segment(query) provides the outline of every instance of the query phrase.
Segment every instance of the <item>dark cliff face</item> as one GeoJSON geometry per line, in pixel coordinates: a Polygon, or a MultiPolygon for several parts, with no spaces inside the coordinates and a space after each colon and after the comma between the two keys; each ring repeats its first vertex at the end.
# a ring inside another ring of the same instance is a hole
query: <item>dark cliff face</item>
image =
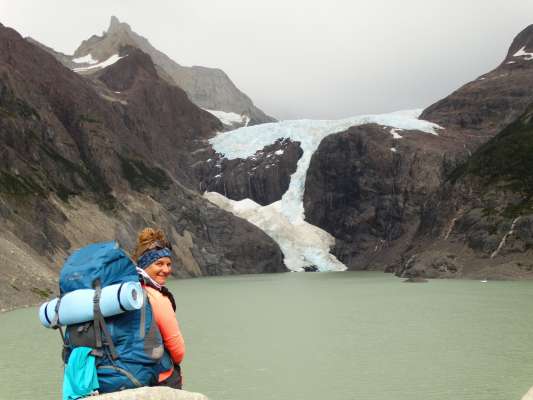
{"type": "Polygon", "coordinates": [[[121,49],[122,59],[109,67],[91,77],[94,81],[103,83],[108,90],[100,93],[121,108],[122,119],[129,133],[141,140],[136,151],[154,159],[181,182],[191,188],[197,188],[196,178],[190,167],[197,159],[195,151],[204,146],[206,141],[222,128],[220,121],[209,113],[199,108],[191,102],[183,90],[160,79],[149,56],[136,48],[126,47],[121,49]]]}
{"type": "Polygon", "coordinates": [[[262,205],[267,205],[279,200],[289,187],[290,177],[296,170],[296,165],[303,152],[298,141],[294,142],[289,139],[280,139],[273,144],[265,147],[253,156],[246,159],[237,159],[229,160],[222,155],[211,151],[203,156],[209,158],[195,164],[195,170],[200,180],[200,186],[202,190],[217,192],[233,200],[251,199],[262,205]]]}
{"type": "Polygon", "coordinates": [[[425,109],[420,118],[426,120],[434,122],[446,128],[452,136],[464,137],[465,144],[471,149],[486,141],[521,115],[533,100],[533,62],[526,56],[515,55],[520,49],[524,48],[526,52],[533,52],[533,26],[529,26],[514,39],[506,57],[500,65],[490,72],[479,77],[475,80],[466,84],[445,98],[425,109]]]}
{"type": "Polygon", "coordinates": [[[455,169],[441,189],[428,199],[422,210],[421,224],[412,248],[396,272],[401,276],[463,276],[484,279],[492,277],[506,277],[510,278],[533,277],[533,263],[531,257],[533,250],[533,181],[531,173],[533,166],[533,106],[525,113],[472,155],[468,161],[455,169]]]}
{"type": "Polygon", "coordinates": [[[344,132],[329,136],[323,140],[312,158],[306,181],[304,204],[307,221],[324,229],[336,238],[335,255],[351,269],[382,269],[395,261],[402,250],[406,248],[418,224],[418,210],[428,194],[439,187],[442,172],[452,163],[441,152],[448,144],[442,138],[421,132],[402,131],[402,139],[394,139],[389,128],[373,124],[354,127],[344,132]]]}
{"type": "Polygon", "coordinates": [[[136,50],[89,81],[64,67],[48,53],[24,40],[14,30],[0,26],[0,220],[3,228],[0,234],[0,302],[4,308],[37,301],[55,289],[54,281],[64,256],[72,249],[99,240],[119,239],[128,250],[133,246],[136,233],[143,226],[161,225],[176,244],[176,276],[184,276],[285,271],[279,247],[259,229],[217,208],[186,186],[196,186],[193,174],[189,169],[191,153],[220,127],[218,120],[192,104],[182,90],[159,79],[148,57],[136,50]]]}

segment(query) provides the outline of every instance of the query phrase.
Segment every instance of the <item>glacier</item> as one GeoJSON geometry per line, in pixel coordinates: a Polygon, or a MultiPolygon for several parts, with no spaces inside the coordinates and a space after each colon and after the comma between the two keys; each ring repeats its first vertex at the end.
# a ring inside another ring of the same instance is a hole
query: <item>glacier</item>
{"type": "Polygon", "coordinates": [[[215,150],[228,159],[252,157],[256,151],[274,143],[277,139],[286,138],[300,142],[303,153],[297,164],[296,172],[291,175],[289,187],[280,200],[269,205],[261,206],[249,199],[233,201],[217,193],[208,192],[204,194],[207,199],[230,212],[249,221],[260,228],[278,243],[285,257],[284,262],[288,269],[301,272],[307,266],[315,266],[321,271],[343,271],[347,267],[328,252],[335,242],[334,238],[327,232],[305,221],[303,202],[306,175],[313,154],[325,136],[343,131],[353,126],[374,123],[390,128],[395,139],[399,139],[395,134],[399,130],[414,130],[437,136],[441,127],[431,122],[418,119],[423,109],[415,109],[384,114],[364,115],[338,120],[289,120],[244,127],[230,131],[219,133],[209,141],[215,150]]]}

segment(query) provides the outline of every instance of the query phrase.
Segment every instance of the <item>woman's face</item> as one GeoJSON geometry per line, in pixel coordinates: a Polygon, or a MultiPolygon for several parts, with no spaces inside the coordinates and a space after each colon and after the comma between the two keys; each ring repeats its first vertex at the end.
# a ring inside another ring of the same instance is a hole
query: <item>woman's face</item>
{"type": "Polygon", "coordinates": [[[146,268],[145,270],[148,275],[160,285],[165,285],[166,279],[170,275],[172,267],[172,259],[168,257],[164,257],[157,260],[146,268]]]}

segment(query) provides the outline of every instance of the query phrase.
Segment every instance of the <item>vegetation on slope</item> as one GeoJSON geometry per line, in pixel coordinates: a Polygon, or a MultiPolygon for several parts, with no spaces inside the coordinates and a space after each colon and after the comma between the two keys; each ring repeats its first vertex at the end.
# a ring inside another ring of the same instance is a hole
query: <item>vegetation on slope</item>
{"type": "Polygon", "coordinates": [[[481,147],[470,157],[468,161],[454,170],[449,179],[453,183],[471,176],[480,178],[486,190],[499,189],[519,194],[523,200],[517,204],[509,205],[504,212],[505,216],[510,217],[533,212],[533,104],[522,116],[481,147]]]}

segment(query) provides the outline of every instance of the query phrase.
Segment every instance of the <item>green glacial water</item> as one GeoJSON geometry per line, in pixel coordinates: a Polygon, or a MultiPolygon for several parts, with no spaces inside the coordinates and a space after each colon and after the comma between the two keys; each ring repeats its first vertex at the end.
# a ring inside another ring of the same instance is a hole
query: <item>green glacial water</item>
{"type": "MultiPolygon", "coordinates": [[[[169,284],[178,302],[178,316],[187,344],[187,353],[183,366],[186,389],[205,393],[213,400],[501,400],[520,399],[533,383],[533,282],[494,282],[434,280],[423,284],[408,284],[388,274],[348,272],[344,273],[297,273],[209,278],[174,281],[169,284]]],[[[36,307],[0,315],[0,399],[59,399],[62,371],[59,334],[40,326],[36,307]]]]}

